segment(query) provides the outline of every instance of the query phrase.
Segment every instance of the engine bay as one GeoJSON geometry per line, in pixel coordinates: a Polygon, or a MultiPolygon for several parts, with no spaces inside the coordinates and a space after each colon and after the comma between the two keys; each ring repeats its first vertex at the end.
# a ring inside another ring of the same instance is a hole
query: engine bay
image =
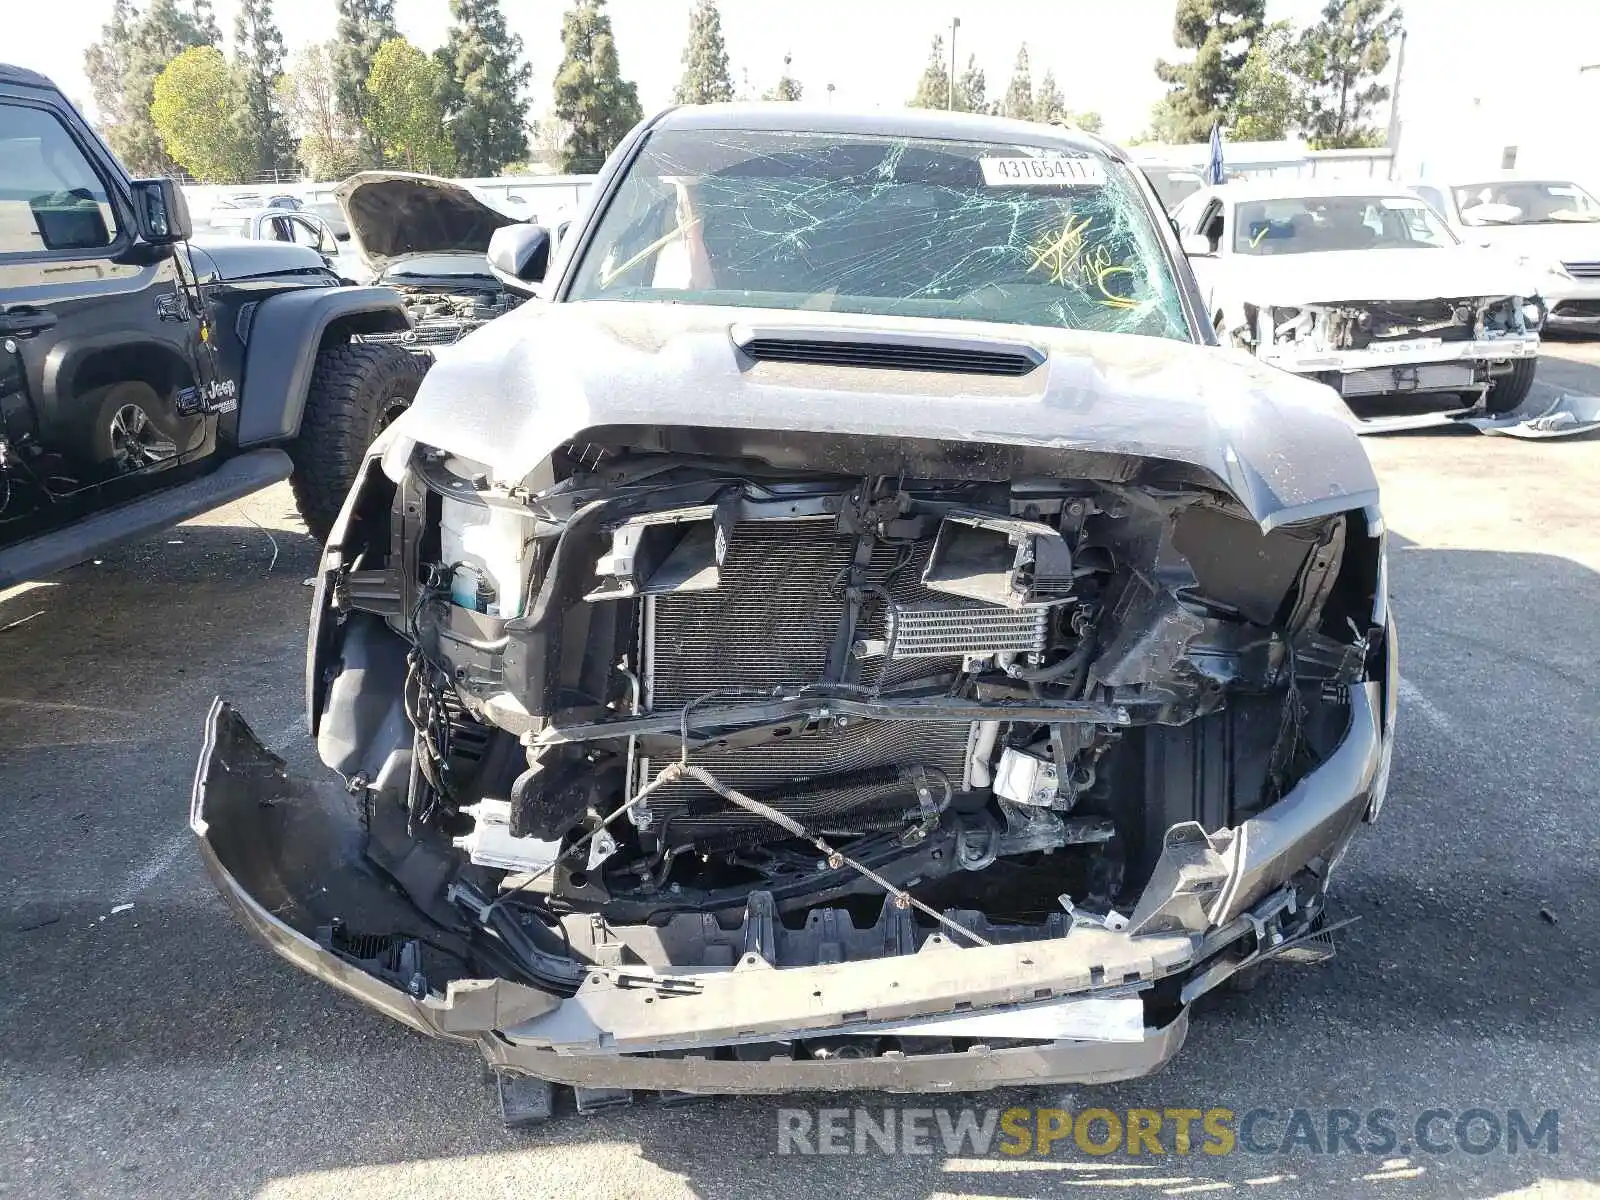
{"type": "Polygon", "coordinates": [[[328,665],[312,675],[321,757],[372,805],[373,858],[425,913],[492,933],[505,973],[556,987],[602,944],[651,943],[676,922],[700,922],[702,951],[716,928],[748,928],[758,917],[794,931],[832,920],[860,932],[905,920],[912,947],[932,933],[974,943],[1036,935],[1077,922],[1124,929],[1176,825],[1223,831],[1276,802],[1335,749],[1350,721],[1349,687],[1370,676],[1379,633],[1371,627],[1379,543],[1358,512],[1262,531],[1221,493],[1138,467],[1115,478],[984,479],[982,464],[956,465],[949,477],[843,473],[612,443],[572,444],[520,488],[497,486],[476,465],[421,447],[397,486],[373,468],[354,498],[312,650],[328,665]]]}

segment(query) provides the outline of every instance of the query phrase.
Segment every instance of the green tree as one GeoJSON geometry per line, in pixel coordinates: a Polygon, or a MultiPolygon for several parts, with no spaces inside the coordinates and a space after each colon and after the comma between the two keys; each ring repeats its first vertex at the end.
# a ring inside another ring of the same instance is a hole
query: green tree
{"type": "Polygon", "coordinates": [[[141,15],[130,3],[116,3],[99,40],[85,52],[85,68],[92,80],[106,138],[120,159],[134,174],[159,174],[173,171],[176,165],[165,151],[150,114],[155,79],[172,60],[189,47],[218,45],[221,38],[209,0],[153,0],[141,15]]]}
{"type": "Polygon", "coordinates": [[[247,180],[255,168],[254,146],[248,136],[245,124],[234,118],[243,99],[237,78],[221,52],[212,46],[192,47],[177,55],[160,73],[152,86],[151,118],[167,154],[197,180],[207,183],[235,183],[247,180]]]}
{"type": "Polygon", "coordinates": [[[733,97],[733,87],[729,71],[729,60],[721,24],[720,13],[714,0],[699,0],[690,17],[689,33],[682,56],[683,74],[675,90],[674,101],[679,104],[702,104],[730,101],[733,97]]]}
{"type": "Polygon", "coordinates": [[[1226,124],[1231,138],[1247,141],[1273,141],[1288,138],[1304,120],[1304,84],[1300,77],[1301,65],[1294,32],[1289,21],[1278,21],[1268,26],[1251,47],[1237,79],[1237,88],[1226,124]]]}
{"type": "Polygon", "coordinates": [[[1173,40],[1179,47],[1195,51],[1193,59],[1182,63],[1157,62],[1156,72],[1170,88],[1153,115],[1153,122],[1161,139],[1180,143],[1206,140],[1214,123],[1225,123],[1249,48],[1263,28],[1265,0],[1177,0],[1173,40]]]}
{"type": "Polygon", "coordinates": [[[364,158],[369,165],[381,165],[383,158],[382,142],[367,122],[369,95],[367,85],[375,55],[383,43],[398,36],[393,14],[394,0],[337,0],[337,33],[333,44],[335,89],[341,119],[360,141],[364,158]]]}
{"type": "Polygon", "coordinates": [[[242,106],[237,117],[253,150],[255,173],[292,171],[295,157],[293,139],[281,105],[279,87],[284,71],[285,48],[282,36],[273,19],[272,0],[240,0],[234,31],[235,59],[234,68],[239,78],[242,106]]]}
{"type": "Polygon", "coordinates": [[[970,57],[967,66],[958,79],[955,100],[955,110],[982,114],[993,113],[993,107],[987,99],[986,77],[984,71],[978,66],[974,55],[970,57]]]}
{"type": "Polygon", "coordinates": [[[1401,10],[1386,0],[1327,0],[1319,21],[1304,32],[1298,47],[1306,84],[1306,130],[1313,145],[1321,149],[1379,145],[1385,135],[1369,123],[1375,107],[1390,98],[1390,89],[1377,81],[1389,65],[1392,43],[1400,36],[1403,26],[1401,10]]]}
{"type": "Polygon", "coordinates": [[[360,169],[363,163],[363,150],[354,133],[346,124],[339,108],[334,67],[336,47],[333,43],[315,43],[303,47],[295,54],[290,71],[280,78],[278,87],[281,104],[298,139],[298,155],[305,171],[315,179],[326,180],[342,178],[360,169]]]}
{"type": "Polygon", "coordinates": [[[1076,114],[1070,118],[1070,123],[1083,131],[1098,134],[1103,130],[1103,118],[1097,111],[1087,110],[1076,114]]]}
{"type": "Polygon", "coordinates": [[[603,0],[578,0],[563,18],[562,37],[564,56],[555,80],[555,116],[570,126],[559,167],[566,173],[590,173],[597,171],[611,151],[643,116],[635,84],[622,78],[611,22],[603,0]]]}
{"type": "Polygon", "coordinates": [[[84,60],[85,72],[90,82],[101,129],[107,131],[120,128],[127,120],[125,93],[134,26],[139,17],[130,0],[114,0],[111,16],[101,30],[100,40],[87,47],[84,60]]]}
{"type": "Polygon", "coordinates": [[[798,102],[803,98],[803,85],[790,74],[792,55],[786,54],[783,60],[783,72],[776,84],[761,97],[764,101],[798,102]]]}
{"type": "Polygon", "coordinates": [[[909,105],[914,108],[941,109],[946,108],[950,99],[950,77],[947,54],[942,36],[935,36],[931,45],[929,58],[909,105]]]}
{"type": "MultiPolygon", "coordinates": [[[[943,38],[935,36],[930,51],[930,57],[908,107],[942,109],[950,105],[949,75],[943,38]]],[[[978,66],[975,56],[969,56],[968,65],[957,78],[953,99],[955,111],[992,113],[996,108],[987,101],[985,72],[978,66]]]]}
{"type": "Polygon", "coordinates": [[[1047,69],[1039,84],[1035,95],[1030,119],[1043,124],[1052,124],[1064,121],[1068,117],[1064,97],[1058,85],[1052,69],[1047,69]]]}
{"type": "Polygon", "coordinates": [[[1007,117],[1023,120],[1033,120],[1035,102],[1028,51],[1025,43],[1020,47],[1007,90],[1001,103],[1001,114],[1007,117]]]}
{"type": "Polygon", "coordinates": [[[434,60],[400,36],[384,41],[374,55],[366,85],[366,126],[378,144],[384,163],[423,173],[446,174],[454,170],[454,150],[444,124],[443,103],[444,75],[434,60]]]}
{"type": "Polygon", "coordinates": [[[455,151],[458,170],[470,176],[496,175],[507,163],[528,155],[526,90],[531,78],[531,68],[522,58],[522,38],[508,31],[500,0],[451,0],[452,23],[446,44],[437,54],[445,79],[445,114],[455,151]]]}

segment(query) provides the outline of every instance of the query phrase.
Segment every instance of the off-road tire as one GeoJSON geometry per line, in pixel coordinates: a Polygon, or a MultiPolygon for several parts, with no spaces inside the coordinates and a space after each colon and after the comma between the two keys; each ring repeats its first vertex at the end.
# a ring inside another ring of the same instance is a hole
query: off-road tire
{"type": "Polygon", "coordinates": [[[412,402],[428,363],[398,347],[357,343],[343,343],[324,347],[317,356],[298,435],[288,448],[295,467],[290,482],[300,515],[314,538],[325,540],[356,477],[367,448],[379,432],[412,402]]]}
{"type": "Polygon", "coordinates": [[[1485,398],[1485,410],[1490,415],[1505,415],[1517,409],[1527,397],[1535,376],[1537,365],[1537,358],[1523,358],[1515,361],[1510,372],[1497,377],[1491,385],[1485,398]]]}

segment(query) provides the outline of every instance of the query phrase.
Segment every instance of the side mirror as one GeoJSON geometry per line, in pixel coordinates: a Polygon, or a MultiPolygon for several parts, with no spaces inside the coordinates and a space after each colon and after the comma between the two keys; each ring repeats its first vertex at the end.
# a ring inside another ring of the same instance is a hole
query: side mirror
{"type": "Polygon", "coordinates": [[[180,186],[171,179],[147,179],[134,181],[132,186],[139,237],[153,245],[168,245],[187,240],[193,235],[192,223],[186,199],[180,186]]]}
{"type": "Polygon", "coordinates": [[[1216,255],[1206,234],[1190,233],[1181,236],[1181,247],[1185,255],[1193,257],[1199,256],[1210,257],[1216,255]]]}
{"type": "Polygon", "coordinates": [[[549,265],[551,246],[550,234],[544,227],[528,224],[517,224],[500,228],[492,234],[487,252],[487,259],[494,275],[512,289],[532,295],[534,285],[543,280],[549,265]]]}

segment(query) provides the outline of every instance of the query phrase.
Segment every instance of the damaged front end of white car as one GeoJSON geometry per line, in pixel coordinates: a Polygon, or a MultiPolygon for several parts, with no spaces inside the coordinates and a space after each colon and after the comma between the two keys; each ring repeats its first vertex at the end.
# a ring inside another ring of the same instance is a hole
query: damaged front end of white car
{"type": "Polygon", "coordinates": [[[1398,395],[1452,394],[1466,401],[1464,412],[1480,406],[1492,416],[1514,411],[1526,398],[1536,366],[1545,305],[1536,297],[1500,295],[1480,297],[1242,305],[1244,322],[1234,337],[1266,363],[1328,384],[1349,402],[1398,395]]]}

